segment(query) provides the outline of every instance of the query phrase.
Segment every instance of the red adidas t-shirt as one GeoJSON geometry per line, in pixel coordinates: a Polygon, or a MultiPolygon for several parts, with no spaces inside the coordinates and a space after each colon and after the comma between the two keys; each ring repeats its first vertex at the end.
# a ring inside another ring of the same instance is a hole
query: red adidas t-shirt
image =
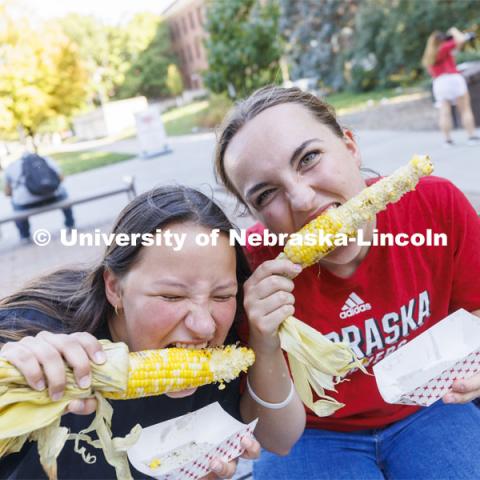
{"type": "MultiPolygon", "coordinates": [[[[436,177],[422,178],[415,191],[407,194],[399,201],[377,215],[377,231],[384,232],[413,234],[418,232],[427,235],[427,230],[447,235],[448,245],[425,247],[373,246],[351,278],[343,279],[316,265],[305,270],[295,279],[296,317],[307,323],[334,341],[348,341],[358,357],[368,359],[368,372],[372,373],[372,365],[400,347],[458,308],[464,308],[469,311],[480,309],[480,222],[476,213],[464,195],[449,181],[436,177]]],[[[319,417],[307,410],[307,427],[346,431],[382,427],[405,417],[416,411],[419,407],[387,404],[381,398],[373,376],[357,371],[348,376],[349,380],[337,385],[337,392],[326,392],[346,405],[329,417],[319,417]]],[[[247,253],[254,268],[264,261],[276,257],[281,248],[261,247],[247,247],[247,253]]],[[[257,223],[249,232],[262,232],[265,228],[257,223]]]]}
{"type": "Polygon", "coordinates": [[[458,73],[454,57],[453,58],[452,52],[456,47],[456,42],[453,40],[449,40],[442,43],[437,53],[435,64],[430,67],[429,71],[432,77],[436,78],[443,74],[458,73]]]}

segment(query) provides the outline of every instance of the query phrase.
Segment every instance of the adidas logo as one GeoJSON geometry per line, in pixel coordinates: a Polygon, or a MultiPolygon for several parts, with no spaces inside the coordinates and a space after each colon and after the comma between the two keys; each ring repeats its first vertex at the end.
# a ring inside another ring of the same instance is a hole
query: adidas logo
{"type": "Polygon", "coordinates": [[[352,292],[347,299],[345,303],[342,308],[340,315],[340,319],[345,319],[353,316],[364,311],[370,310],[372,308],[370,303],[365,302],[354,292],[352,292]]]}

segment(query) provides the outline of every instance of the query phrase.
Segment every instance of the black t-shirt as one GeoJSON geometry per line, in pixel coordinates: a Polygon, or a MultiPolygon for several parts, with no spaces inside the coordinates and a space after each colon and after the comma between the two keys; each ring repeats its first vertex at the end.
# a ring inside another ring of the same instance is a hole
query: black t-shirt
{"type": "MultiPolygon", "coordinates": [[[[146,427],[199,409],[217,401],[231,415],[241,421],[239,409],[239,379],[226,384],[225,390],[219,390],[217,385],[208,385],[201,387],[191,396],[175,399],[163,395],[133,400],[122,400],[110,401],[114,410],[112,421],[112,437],[124,436],[137,424],[146,427]]],[[[88,453],[96,456],[96,462],[92,464],[85,463],[80,455],[74,452],[72,441],[67,441],[57,460],[58,468],[58,479],[116,479],[115,470],[104,460],[103,451],[82,442],[88,453]]],[[[40,464],[36,444],[28,441],[20,453],[9,455],[0,461],[0,479],[42,479],[47,478],[40,464]]],[[[19,318],[31,320],[45,327],[44,329],[57,332],[62,330],[60,322],[40,312],[33,310],[18,309],[0,311],[0,329],[10,328],[17,329],[19,325],[19,318]]],[[[95,415],[86,416],[67,414],[62,417],[62,424],[76,433],[90,425],[95,415]]],[[[94,334],[98,338],[111,338],[106,323],[94,334]]],[[[148,478],[142,474],[131,467],[133,478],[148,478]]],[[[226,343],[236,342],[236,334],[231,332],[226,343]]]]}

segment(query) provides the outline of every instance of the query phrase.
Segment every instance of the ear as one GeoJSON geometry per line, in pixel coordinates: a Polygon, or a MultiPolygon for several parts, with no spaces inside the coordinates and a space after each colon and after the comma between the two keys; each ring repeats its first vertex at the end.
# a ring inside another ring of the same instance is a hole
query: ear
{"type": "Polygon", "coordinates": [[[354,158],[356,163],[357,167],[360,168],[362,162],[361,159],[360,151],[357,143],[356,142],[352,131],[344,128],[343,130],[344,134],[344,141],[348,149],[354,158]]]}
{"type": "Polygon", "coordinates": [[[122,309],[122,295],[120,281],[116,275],[111,271],[109,269],[105,269],[103,275],[104,282],[105,286],[105,294],[107,298],[111,305],[115,308],[122,309]]]}

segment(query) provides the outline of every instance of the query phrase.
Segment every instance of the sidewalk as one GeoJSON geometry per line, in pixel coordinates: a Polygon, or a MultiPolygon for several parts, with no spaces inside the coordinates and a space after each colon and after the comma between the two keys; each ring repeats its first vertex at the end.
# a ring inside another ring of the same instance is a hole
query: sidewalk
{"type": "MultiPolygon", "coordinates": [[[[232,220],[240,227],[245,227],[253,221],[247,217],[239,217],[235,209],[235,201],[215,184],[213,173],[214,135],[210,133],[170,138],[172,153],[145,160],[138,158],[67,177],[66,183],[69,193],[73,197],[85,191],[93,191],[120,184],[123,175],[135,175],[137,189],[139,193],[162,184],[183,184],[198,188],[217,199],[223,206],[232,220]]],[[[469,147],[462,143],[462,132],[453,132],[458,145],[447,149],[443,148],[439,132],[371,131],[356,131],[356,137],[362,153],[363,165],[385,175],[407,162],[413,153],[429,153],[435,164],[435,174],[452,180],[469,198],[480,212],[480,146],[469,147]]],[[[38,247],[34,245],[19,247],[17,233],[13,223],[2,225],[0,243],[0,298],[19,287],[27,280],[62,265],[91,262],[100,256],[103,249],[99,247],[68,247],[60,245],[59,234],[63,219],[61,211],[55,211],[33,217],[31,221],[32,232],[39,228],[44,228],[52,232],[53,241],[46,247],[38,247]]],[[[125,194],[73,207],[77,228],[81,231],[92,231],[98,227],[103,233],[109,230],[117,214],[128,202],[125,194]]],[[[137,152],[136,139],[127,139],[105,146],[101,145],[96,148],[122,152],[137,152]]],[[[11,209],[8,198],[1,196],[0,207],[3,211],[11,209]]]]}

